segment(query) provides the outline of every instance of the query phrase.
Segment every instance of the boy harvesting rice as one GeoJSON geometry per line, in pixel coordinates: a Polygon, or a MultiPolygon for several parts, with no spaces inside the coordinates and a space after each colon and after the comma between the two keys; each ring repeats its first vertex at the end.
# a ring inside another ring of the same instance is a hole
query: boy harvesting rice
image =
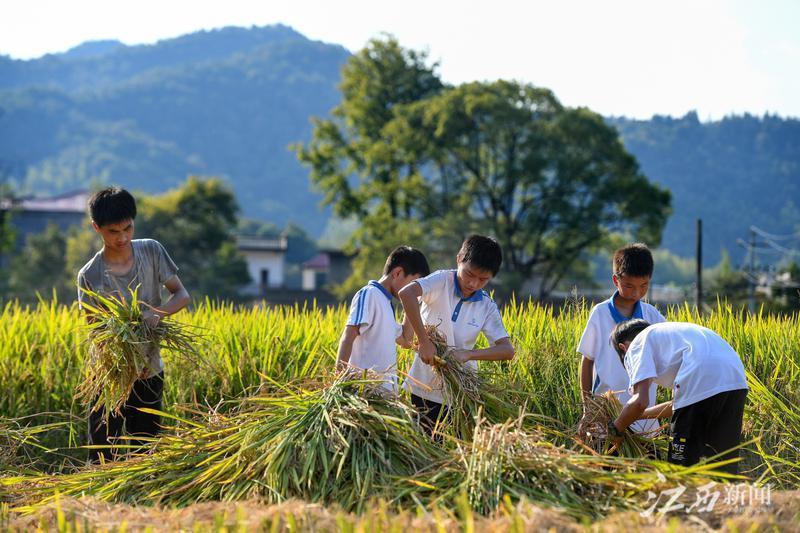
{"type": "Polygon", "coordinates": [[[502,262],[502,250],[493,238],[472,234],[463,243],[456,257],[457,269],[437,271],[410,284],[399,292],[407,319],[420,342],[404,386],[411,394],[412,403],[420,411],[423,428],[432,433],[437,420],[444,415],[443,408],[442,382],[437,377],[432,366],[437,351],[426,331],[425,325],[435,326],[446,338],[447,344],[455,349],[454,355],[461,362],[476,370],[478,360],[511,360],[514,355],[514,350],[496,304],[483,289],[497,274],[502,262]],[[490,344],[489,348],[474,350],[480,332],[485,335],[490,344]]]}
{"type": "Polygon", "coordinates": [[[337,368],[344,369],[349,365],[356,368],[370,370],[386,377],[385,389],[397,394],[396,360],[397,356],[395,342],[408,345],[402,334],[402,328],[396,321],[392,298],[397,296],[400,290],[416,279],[427,275],[431,272],[423,252],[408,246],[399,246],[392,251],[386,261],[380,280],[372,280],[357,292],[353,298],[348,319],[340,340],[338,351],[337,368]]]}
{"type": "MultiPolygon", "coordinates": [[[[619,394],[619,400],[624,405],[631,398],[627,392],[628,376],[614,348],[609,341],[609,336],[616,325],[631,318],[640,318],[652,323],[662,322],[666,320],[655,307],[640,300],[646,295],[653,272],[654,264],[651,252],[643,243],[628,244],[614,252],[612,260],[612,281],[616,289],[610,298],[593,307],[576,351],[582,355],[580,371],[580,385],[584,402],[584,416],[579,429],[580,434],[584,432],[586,421],[592,417],[591,408],[591,397],[602,395],[609,391],[619,394]]],[[[656,420],[647,420],[634,423],[633,430],[640,433],[655,433],[659,427],[656,420]]],[[[652,384],[649,393],[649,402],[655,403],[656,385],[652,384]]]]}
{"type": "MultiPolygon", "coordinates": [[[[743,413],[748,389],[744,368],[740,357],[727,342],[714,332],[704,327],[690,323],[668,322],[652,325],[643,320],[637,319],[618,324],[612,334],[612,342],[627,371],[632,396],[616,420],[608,424],[610,438],[617,440],[634,420],[671,417],[668,462],[688,466],[696,463],[703,457],[709,457],[726,452],[722,459],[737,459],[739,450],[731,450],[740,444],[743,413]],[[673,400],[650,407],[648,390],[653,382],[672,390],[673,400]]],[[[734,462],[722,468],[735,474],[738,465],[734,462]]]]}
{"type": "MultiPolygon", "coordinates": [[[[134,290],[138,300],[142,305],[142,319],[151,328],[155,328],[163,317],[171,315],[183,309],[189,303],[189,296],[177,275],[178,269],[161,244],[151,239],[133,240],[135,218],[137,213],[135,200],[128,191],[117,187],[100,190],[91,196],[88,203],[93,228],[102,237],[103,247],[79,272],[77,277],[79,306],[87,312],[87,306],[94,304],[84,291],[88,290],[101,295],[108,295],[125,302],[132,302],[134,290]],[[162,306],[161,293],[162,285],[171,293],[169,299],[162,306]]],[[[109,438],[120,437],[124,427],[131,436],[152,437],[158,433],[160,419],[157,415],[141,412],[136,408],[145,407],[160,410],[162,401],[164,372],[158,344],[148,345],[147,361],[120,413],[105,413],[103,408],[89,410],[89,445],[109,446],[109,438]]],[[[89,461],[94,462],[113,458],[109,448],[89,450],[89,461]]],[[[91,321],[93,316],[89,313],[86,318],[91,321]]]]}

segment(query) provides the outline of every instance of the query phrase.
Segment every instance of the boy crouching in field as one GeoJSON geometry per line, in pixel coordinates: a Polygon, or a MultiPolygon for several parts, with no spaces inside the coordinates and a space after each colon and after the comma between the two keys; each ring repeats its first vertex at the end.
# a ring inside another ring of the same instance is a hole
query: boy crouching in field
{"type": "MultiPolygon", "coordinates": [[[[611,297],[593,307],[576,351],[582,355],[580,370],[580,384],[584,406],[584,416],[586,416],[587,400],[596,395],[601,395],[608,391],[616,392],[623,406],[630,398],[628,392],[628,376],[609,338],[616,325],[632,318],[639,318],[651,323],[660,323],[666,320],[655,307],[640,300],[647,294],[654,267],[651,251],[643,244],[636,243],[627,245],[615,251],[612,260],[612,281],[616,289],[611,297]]],[[[637,432],[652,435],[660,428],[656,420],[645,420],[633,423],[632,429],[637,432]]],[[[656,386],[653,382],[648,392],[650,404],[655,403],[656,386]]],[[[579,432],[583,433],[582,423],[579,432]]]]}
{"type": "MultiPolygon", "coordinates": [[[[691,323],[669,322],[651,325],[643,320],[632,320],[617,325],[612,335],[612,341],[627,372],[632,396],[616,420],[609,423],[609,436],[617,441],[632,422],[638,419],[664,418],[671,417],[668,462],[687,466],[693,465],[702,458],[724,453],[720,460],[736,459],[741,438],[742,420],[748,389],[744,367],[739,356],[729,344],[712,330],[691,323]],[[650,407],[649,390],[653,382],[672,390],[673,400],[650,407]]],[[[738,469],[737,462],[733,462],[721,468],[735,474],[738,469]]]]}
{"type": "MultiPolygon", "coordinates": [[[[133,289],[138,288],[138,299],[143,309],[142,316],[154,328],[163,317],[176,313],[188,304],[189,296],[177,275],[178,269],[160,242],[149,239],[133,240],[135,218],[137,213],[135,200],[128,191],[118,188],[107,188],[92,194],[88,203],[93,228],[102,237],[103,247],[77,274],[79,304],[82,309],[87,298],[84,289],[130,302],[133,289]],[[171,293],[168,301],[162,305],[161,294],[162,285],[171,293]]],[[[153,437],[159,432],[160,416],[138,411],[139,406],[161,411],[164,379],[163,364],[158,346],[153,346],[149,354],[149,366],[144,369],[124,405],[121,417],[110,413],[107,424],[104,409],[89,413],[89,444],[107,447],[89,450],[89,462],[110,461],[114,455],[109,447],[109,438],[121,437],[124,428],[131,437],[153,437]]]]}
{"type": "Polygon", "coordinates": [[[406,345],[401,327],[396,320],[391,297],[397,297],[400,290],[419,277],[427,276],[430,271],[427,260],[421,251],[407,246],[400,246],[392,251],[385,264],[382,277],[378,281],[372,280],[355,294],[351,302],[350,314],[340,340],[338,351],[337,368],[341,370],[349,366],[373,371],[385,377],[387,382],[382,386],[393,394],[397,394],[397,361],[396,342],[406,345]]]}
{"type": "Polygon", "coordinates": [[[425,324],[436,326],[447,339],[448,345],[454,347],[456,357],[477,371],[477,360],[511,360],[515,353],[496,304],[483,289],[498,272],[502,262],[502,250],[493,238],[474,234],[466,239],[457,255],[457,269],[437,271],[410,284],[400,291],[400,298],[408,320],[419,340],[419,348],[403,386],[410,392],[413,404],[420,412],[422,425],[431,435],[438,419],[446,414],[443,410],[442,384],[430,366],[434,361],[435,349],[425,330],[425,324]],[[489,340],[490,347],[478,350],[474,348],[480,332],[489,340]]]}

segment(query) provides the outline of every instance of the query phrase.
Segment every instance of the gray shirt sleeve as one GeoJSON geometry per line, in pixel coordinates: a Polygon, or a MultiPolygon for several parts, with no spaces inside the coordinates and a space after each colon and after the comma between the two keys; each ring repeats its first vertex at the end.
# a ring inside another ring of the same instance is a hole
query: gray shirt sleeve
{"type": "Polygon", "coordinates": [[[156,266],[158,284],[162,285],[178,273],[178,268],[165,249],[158,241],[152,240],[152,247],[153,259],[156,266]]]}
{"type": "Polygon", "coordinates": [[[95,289],[89,281],[85,272],[82,270],[78,273],[76,282],[77,286],[77,298],[79,309],[84,310],[84,304],[87,304],[96,306],[97,304],[96,300],[84,292],[84,290],[89,290],[94,291],[95,289]]]}
{"type": "Polygon", "coordinates": [[[83,305],[85,297],[83,290],[88,288],[85,277],[82,272],[79,272],[77,276],[76,282],[77,288],[77,299],[79,308],[83,309],[83,305]]]}

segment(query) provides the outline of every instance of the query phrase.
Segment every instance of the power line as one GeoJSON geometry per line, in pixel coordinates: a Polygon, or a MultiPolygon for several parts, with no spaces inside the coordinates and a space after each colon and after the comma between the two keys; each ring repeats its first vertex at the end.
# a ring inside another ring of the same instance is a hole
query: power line
{"type": "Polygon", "coordinates": [[[780,235],[767,232],[755,226],[750,225],[750,230],[756,233],[765,239],[769,239],[773,241],[782,241],[784,240],[793,241],[797,240],[800,241],[800,231],[789,234],[780,235]]]}

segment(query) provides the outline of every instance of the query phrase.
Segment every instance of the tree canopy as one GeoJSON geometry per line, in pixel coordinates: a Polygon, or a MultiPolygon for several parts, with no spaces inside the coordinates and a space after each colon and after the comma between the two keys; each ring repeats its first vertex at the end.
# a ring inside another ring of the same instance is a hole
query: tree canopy
{"type": "Polygon", "coordinates": [[[195,289],[201,294],[213,297],[236,298],[238,289],[250,281],[245,260],[237,253],[233,230],[237,227],[238,204],[232,191],[218,178],[202,179],[191,176],[182,186],[157,196],[144,196],[138,203],[139,216],[137,220],[136,232],[138,236],[156,239],[163,245],[181,270],[179,274],[182,281],[189,290],[195,289]]]}
{"type": "Polygon", "coordinates": [[[669,212],[670,194],[647,180],[621,142],[616,131],[589,109],[564,107],[549,90],[511,81],[477,82],[449,88],[436,78],[435,67],[426,67],[424,54],[403,50],[393,38],[371,41],[367,47],[352,58],[342,73],[343,103],[334,110],[331,119],[317,120],[311,143],[298,149],[299,158],[311,167],[311,178],[339,216],[356,216],[362,224],[350,245],[360,250],[349,289],[372,275],[393,246],[409,242],[438,257],[453,257],[462,238],[469,232],[487,233],[497,238],[504,250],[504,282],[508,289],[518,289],[524,282],[533,281],[537,295],[546,296],[570,268],[611,232],[626,232],[656,245],[669,212]]]}

